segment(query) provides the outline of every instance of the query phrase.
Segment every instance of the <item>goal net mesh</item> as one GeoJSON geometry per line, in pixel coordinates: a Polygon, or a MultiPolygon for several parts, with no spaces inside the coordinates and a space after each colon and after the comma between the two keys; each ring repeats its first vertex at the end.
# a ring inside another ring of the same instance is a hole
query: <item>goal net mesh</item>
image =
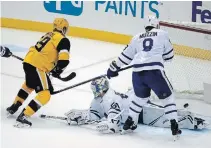
{"type": "Polygon", "coordinates": [[[160,22],[161,29],[166,30],[169,34],[171,41],[173,44],[175,52],[175,56],[173,62],[174,63],[166,63],[165,67],[166,73],[169,79],[173,86],[177,96],[184,97],[188,96],[195,97],[201,97],[203,94],[203,83],[207,83],[211,84],[211,25],[205,24],[182,22],[172,23],[174,22],[160,22]]]}

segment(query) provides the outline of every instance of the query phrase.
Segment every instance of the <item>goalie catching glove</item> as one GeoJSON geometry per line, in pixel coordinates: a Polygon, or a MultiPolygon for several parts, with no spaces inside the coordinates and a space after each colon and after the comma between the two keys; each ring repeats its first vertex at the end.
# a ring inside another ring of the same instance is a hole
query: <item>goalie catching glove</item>
{"type": "Polygon", "coordinates": [[[0,48],[0,53],[1,57],[10,57],[12,54],[12,52],[10,52],[9,48],[2,46],[0,46],[1,50],[0,48]]]}
{"type": "Polygon", "coordinates": [[[87,124],[87,121],[89,121],[89,114],[88,110],[79,110],[73,109],[68,112],[64,114],[66,115],[64,116],[67,116],[67,121],[69,125],[80,125],[87,124]]]}
{"type": "MultiPolygon", "coordinates": [[[[94,121],[93,121],[89,119],[89,110],[79,110],[73,109],[66,113],[65,114],[65,115],[67,118],[68,125],[82,125],[92,123],[96,123],[95,119],[94,121]]],[[[120,120],[118,119],[108,119],[110,120],[101,121],[101,123],[99,119],[99,122],[96,126],[96,130],[101,133],[116,133],[120,131],[120,120]]]]}

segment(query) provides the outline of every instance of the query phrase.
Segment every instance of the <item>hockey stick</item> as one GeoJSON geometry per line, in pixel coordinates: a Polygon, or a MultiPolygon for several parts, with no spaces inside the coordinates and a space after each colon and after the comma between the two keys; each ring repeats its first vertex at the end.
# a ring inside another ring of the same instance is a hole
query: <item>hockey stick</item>
{"type": "MultiPolygon", "coordinates": [[[[65,82],[70,80],[74,78],[76,75],[76,74],[77,73],[73,72],[71,73],[66,77],[63,78],[59,76],[60,77],[55,77],[58,78],[60,80],[65,82]]],[[[25,60],[20,57],[13,54],[11,56],[19,60],[24,61],[22,60],[25,60]]]]}
{"type": "MultiPolygon", "coordinates": [[[[55,119],[56,120],[67,121],[67,117],[57,116],[53,116],[49,115],[41,114],[39,117],[43,119],[55,119]]],[[[88,120],[84,123],[87,124],[92,124],[102,122],[99,120],[88,120]]]]}
{"type": "Polygon", "coordinates": [[[22,58],[17,56],[13,54],[11,56],[19,60],[23,61],[23,59],[22,58]]]}
{"type": "MultiPolygon", "coordinates": [[[[53,119],[67,121],[67,117],[58,116],[54,116],[50,115],[41,114],[39,117],[43,119],[53,119]]],[[[87,120],[85,124],[92,124],[102,122],[99,120],[87,120]]],[[[121,115],[125,110],[124,109],[114,117],[111,119],[115,119],[120,116],[121,116],[121,115]]]]}
{"type": "Polygon", "coordinates": [[[67,121],[67,117],[55,116],[53,116],[42,114],[38,117],[45,119],[54,119],[63,120],[67,121]]]}
{"type": "MultiPolygon", "coordinates": [[[[100,79],[99,78],[107,76],[107,74],[103,74],[103,75],[98,76],[87,80],[74,85],[67,87],[66,88],[55,91],[52,93],[53,95],[59,93],[61,93],[62,92],[76,87],[87,83],[96,79],[100,79]]],[[[132,67],[132,65],[125,67],[119,70],[118,71],[118,72],[123,71],[132,67]]]]}

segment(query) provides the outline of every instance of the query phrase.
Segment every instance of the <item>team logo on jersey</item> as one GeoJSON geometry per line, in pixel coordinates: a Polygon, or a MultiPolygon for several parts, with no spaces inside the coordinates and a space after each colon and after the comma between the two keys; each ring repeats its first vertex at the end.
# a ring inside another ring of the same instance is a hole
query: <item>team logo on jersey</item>
{"type": "Polygon", "coordinates": [[[57,13],[71,15],[76,16],[80,16],[82,14],[83,10],[83,1],[44,1],[44,7],[48,12],[57,13]]]}
{"type": "Polygon", "coordinates": [[[113,102],[111,105],[111,108],[114,109],[120,110],[120,108],[118,104],[118,103],[113,102]]]}

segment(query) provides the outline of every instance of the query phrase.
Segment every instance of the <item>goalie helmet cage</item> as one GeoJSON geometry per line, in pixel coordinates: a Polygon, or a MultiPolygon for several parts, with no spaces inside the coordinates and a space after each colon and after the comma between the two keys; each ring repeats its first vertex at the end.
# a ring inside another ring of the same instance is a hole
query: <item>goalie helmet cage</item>
{"type": "Polygon", "coordinates": [[[174,47],[175,56],[173,62],[165,64],[166,75],[167,75],[173,87],[177,98],[182,98],[201,99],[203,95],[203,83],[207,83],[211,84],[211,25],[207,24],[188,22],[174,22],[170,21],[166,22],[162,21],[160,24],[160,28],[167,31],[172,42],[174,47]]]}

